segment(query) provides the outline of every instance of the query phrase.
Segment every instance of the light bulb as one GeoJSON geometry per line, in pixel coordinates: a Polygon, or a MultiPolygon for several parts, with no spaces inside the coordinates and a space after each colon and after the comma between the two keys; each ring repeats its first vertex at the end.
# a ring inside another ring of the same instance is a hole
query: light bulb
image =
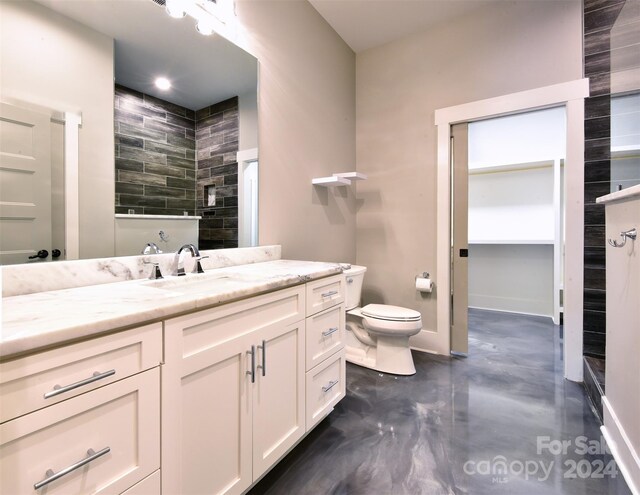
{"type": "Polygon", "coordinates": [[[159,89],[163,90],[167,90],[171,88],[171,84],[169,80],[167,78],[163,77],[159,77],[155,80],[155,84],[159,89]]]}
{"type": "Polygon", "coordinates": [[[166,10],[169,15],[174,18],[181,18],[185,17],[186,13],[183,7],[181,0],[166,0],[166,10]]]}
{"type": "Polygon", "coordinates": [[[214,33],[214,29],[211,23],[201,20],[199,20],[196,26],[197,31],[201,34],[205,35],[206,36],[212,35],[214,33]]]}

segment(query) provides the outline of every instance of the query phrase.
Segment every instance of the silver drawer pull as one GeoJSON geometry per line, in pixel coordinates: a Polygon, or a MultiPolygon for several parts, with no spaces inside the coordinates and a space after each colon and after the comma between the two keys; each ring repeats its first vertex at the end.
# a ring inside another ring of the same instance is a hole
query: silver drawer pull
{"type": "Polygon", "coordinates": [[[96,453],[93,449],[87,449],[87,457],[64,469],[56,473],[54,473],[51,469],[47,470],[45,474],[48,477],[34,484],[34,489],[37,490],[58,479],[110,452],[110,447],[106,447],[96,453]]]}
{"type": "Polygon", "coordinates": [[[255,383],[255,369],[256,371],[255,354],[256,352],[255,345],[252,345],[250,351],[246,351],[246,353],[251,355],[251,369],[250,371],[246,371],[246,375],[250,375],[251,377],[251,383],[255,383]]]}
{"type": "Polygon", "coordinates": [[[262,351],[262,364],[257,366],[256,368],[262,370],[262,376],[266,376],[266,340],[262,340],[262,344],[256,347],[262,351]]]}
{"type": "Polygon", "coordinates": [[[326,297],[330,297],[334,295],[338,294],[338,291],[336,290],[332,290],[334,291],[331,291],[324,293],[321,294],[321,297],[325,298],[326,297]]]}
{"type": "Polygon", "coordinates": [[[322,332],[322,336],[326,337],[338,331],[338,327],[332,327],[327,330],[322,332]]]}
{"type": "Polygon", "coordinates": [[[327,392],[337,384],[338,384],[338,380],[331,380],[328,385],[322,387],[322,391],[325,392],[327,392]]]}
{"type": "Polygon", "coordinates": [[[48,399],[75,389],[92,383],[108,377],[114,375],[116,372],[114,368],[110,370],[102,373],[98,372],[94,372],[93,376],[66,386],[55,385],[53,390],[49,391],[44,394],[44,399],[48,399]]]}

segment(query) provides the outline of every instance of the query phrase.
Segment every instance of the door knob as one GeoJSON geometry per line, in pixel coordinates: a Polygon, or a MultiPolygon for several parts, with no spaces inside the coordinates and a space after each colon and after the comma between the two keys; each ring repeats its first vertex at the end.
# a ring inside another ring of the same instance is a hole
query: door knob
{"type": "Polygon", "coordinates": [[[47,258],[49,254],[47,250],[39,250],[35,255],[27,257],[30,259],[35,259],[40,258],[38,259],[43,259],[47,258]]]}
{"type": "Polygon", "coordinates": [[[53,249],[52,252],[52,258],[57,258],[61,255],[61,251],[58,249],[53,249]]]}

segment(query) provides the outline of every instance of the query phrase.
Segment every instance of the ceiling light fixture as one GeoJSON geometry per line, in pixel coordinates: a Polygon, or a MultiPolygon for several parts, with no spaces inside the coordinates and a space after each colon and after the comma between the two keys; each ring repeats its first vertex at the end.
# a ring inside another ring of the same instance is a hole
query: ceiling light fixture
{"type": "Polygon", "coordinates": [[[163,77],[158,77],[155,81],[155,85],[161,90],[165,91],[171,88],[171,84],[169,80],[167,78],[163,77]]]}
{"type": "Polygon", "coordinates": [[[166,0],[166,10],[169,15],[174,18],[182,18],[186,16],[186,12],[182,0],[166,0]]]}
{"type": "Polygon", "coordinates": [[[208,36],[213,34],[220,29],[229,31],[230,27],[235,25],[233,17],[235,16],[234,4],[234,0],[165,0],[165,5],[168,15],[175,18],[180,18],[188,15],[196,20],[196,28],[199,33],[208,36]]]}
{"type": "Polygon", "coordinates": [[[210,22],[201,19],[197,22],[196,26],[196,30],[201,34],[207,36],[211,35],[214,33],[214,29],[210,22]]]}

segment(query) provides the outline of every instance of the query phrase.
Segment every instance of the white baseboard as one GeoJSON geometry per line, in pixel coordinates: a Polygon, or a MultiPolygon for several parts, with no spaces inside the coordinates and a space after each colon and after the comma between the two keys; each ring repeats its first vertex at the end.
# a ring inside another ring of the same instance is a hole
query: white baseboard
{"type": "Polygon", "coordinates": [[[640,457],[631,442],[611,405],[605,396],[603,396],[604,424],[601,428],[602,433],[623,477],[627,483],[633,495],[640,495],[640,457]]]}

